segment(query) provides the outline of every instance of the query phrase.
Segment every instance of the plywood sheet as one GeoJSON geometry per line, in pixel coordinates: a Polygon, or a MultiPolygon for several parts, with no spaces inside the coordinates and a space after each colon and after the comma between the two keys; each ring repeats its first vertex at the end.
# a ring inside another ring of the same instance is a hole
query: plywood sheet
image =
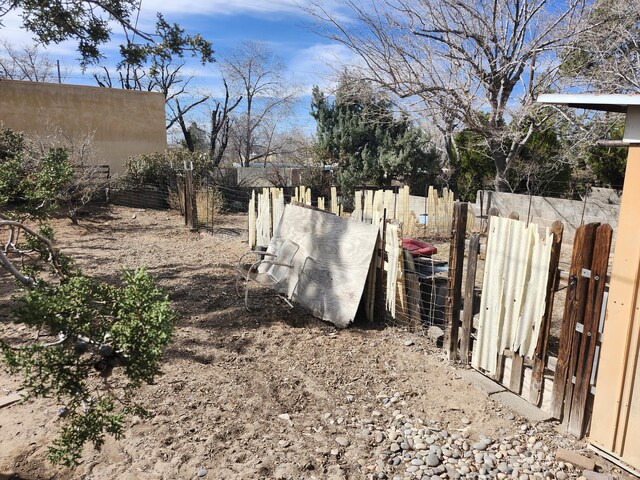
{"type": "Polygon", "coordinates": [[[301,246],[294,260],[293,274],[289,276],[283,286],[283,292],[293,297],[295,301],[307,307],[318,317],[331,322],[341,328],[348,326],[354,319],[364,288],[378,235],[378,226],[359,222],[353,222],[328,213],[293,205],[287,205],[271,241],[272,247],[277,249],[286,238],[301,246]]]}
{"type": "Polygon", "coordinates": [[[472,365],[493,375],[497,372],[497,356],[507,349],[530,358],[534,353],[545,307],[545,301],[552,237],[548,232],[542,240],[537,233],[538,229],[536,225],[505,218],[493,217],[488,240],[478,332],[478,341],[473,351],[472,365]]]}

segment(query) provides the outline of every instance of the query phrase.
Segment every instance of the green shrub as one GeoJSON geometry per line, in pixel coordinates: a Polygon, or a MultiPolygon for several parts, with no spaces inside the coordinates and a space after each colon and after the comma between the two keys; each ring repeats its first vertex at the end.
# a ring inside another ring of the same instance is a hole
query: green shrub
{"type": "Polygon", "coordinates": [[[43,218],[47,216],[65,200],[65,193],[74,179],[74,171],[66,151],[61,148],[51,148],[40,154],[27,149],[24,136],[9,129],[0,124],[0,208],[12,205],[11,217],[16,218],[43,218]]]}
{"type": "Polygon", "coordinates": [[[123,286],[116,286],[96,281],[77,273],[56,286],[40,282],[26,293],[12,313],[13,321],[33,328],[41,332],[58,333],[59,340],[48,344],[36,343],[25,347],[15,348],[0,340],[0,351],[11,374],[21,374],[24,380],[22,386],[30,396],[55,398],[65,405],[61,413],[67,420],[61,435],[49,448],[51,461],[71,466],[75,464],[85,442],[91,441],[97,449],[102,445],[105,433],[120,437],[125,414],[143,409],[133,399],[134,390],[144,383],[151,383],[159,372],[159,366],[166,347],[171,340],[177,318],[165,294],[157,288],[150,276],[143,270],[123,272],[123,286]]]}

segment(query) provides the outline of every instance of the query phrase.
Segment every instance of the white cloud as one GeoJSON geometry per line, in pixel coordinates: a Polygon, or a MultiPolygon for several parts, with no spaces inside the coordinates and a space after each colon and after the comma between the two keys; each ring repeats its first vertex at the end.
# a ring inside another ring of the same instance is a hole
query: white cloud
{"type": "MultiPolygon", "coordinates": [[[[307,0],[236,0],[232,1],[226,0],[187,0],[168,2],[164,0],[145,0],[143,4],[143,12],[154,12],[159,11],[167,14],[204,15],[265,14],[271,13],[305,15],[304,8],[311,6],[311,2],[307,0]]],[[[322,7],[329,12],[339,15],[341,2],[335,0],[323,1],[322,7]]]]}
{"type": "Polygon", "coordinates": [[[343,67],[353,65],[358,63],[358,59],[355,54],[343,45],[335,43],[331,44],[320,43],[300,50],[292,57],[289,63],[289,68],[304,85],[303,90],[308,94],[314,85],[317,85],[331,88],[334,83],[336,75],[343,67]]]}
{"type": "MultiPolygon", "coordinates": [[[[31,45],[35,43],[33,34],[22,28],[22,19],[17,10],[12,10],[2,17],[2,27],[0,27],[0,38],[6,40],[16,48],[20,48],[31,45]]],[[[73,54],[76,50],[76,43],[69,41],[58,44],[51,44],[46,49],[50,55],[58,55],[63,56],[73,54]]]]}

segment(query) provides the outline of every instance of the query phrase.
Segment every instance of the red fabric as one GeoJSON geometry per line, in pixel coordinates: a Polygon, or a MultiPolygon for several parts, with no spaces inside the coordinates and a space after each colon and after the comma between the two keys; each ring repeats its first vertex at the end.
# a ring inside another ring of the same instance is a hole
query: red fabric
{"type": "Polygon", "coordinates": [[[437,252],[437,248],[431,244],[416,239],[410,238],[403,238],[402,242],[404,248],[408,250],[415,256],[422,256],[429,257],[437,252]]]}

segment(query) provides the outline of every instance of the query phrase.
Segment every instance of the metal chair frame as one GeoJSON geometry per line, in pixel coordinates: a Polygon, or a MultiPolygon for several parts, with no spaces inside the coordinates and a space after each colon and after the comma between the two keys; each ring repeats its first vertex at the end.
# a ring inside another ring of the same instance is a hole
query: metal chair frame
{"type": "MultiPolygon", "coordinates": [[[[242,281],[244,284],[244,301],[246,310],[251,312],[248,299],[250,282],[254,281],[262,285],[276,289],[277,287],[286,277],[292,270],[294,265],[292,261],[299,249],[299,245],[289,240],[285,240],[277,253],[257,250],[247,252],[239,258],[236,268],[236,294],[242,299],[242,295],[240,287],[242,281]],[[256,261],[250,264],[243,263],[245,258],[250,255],[255,255],[256,261]],[[293,251],[291,251],[286,247],[290,247],[293,251]]],[[[291,307],[293,307],[288,298],[278,292],[278,296],[284,300],[291,307]]]]}

